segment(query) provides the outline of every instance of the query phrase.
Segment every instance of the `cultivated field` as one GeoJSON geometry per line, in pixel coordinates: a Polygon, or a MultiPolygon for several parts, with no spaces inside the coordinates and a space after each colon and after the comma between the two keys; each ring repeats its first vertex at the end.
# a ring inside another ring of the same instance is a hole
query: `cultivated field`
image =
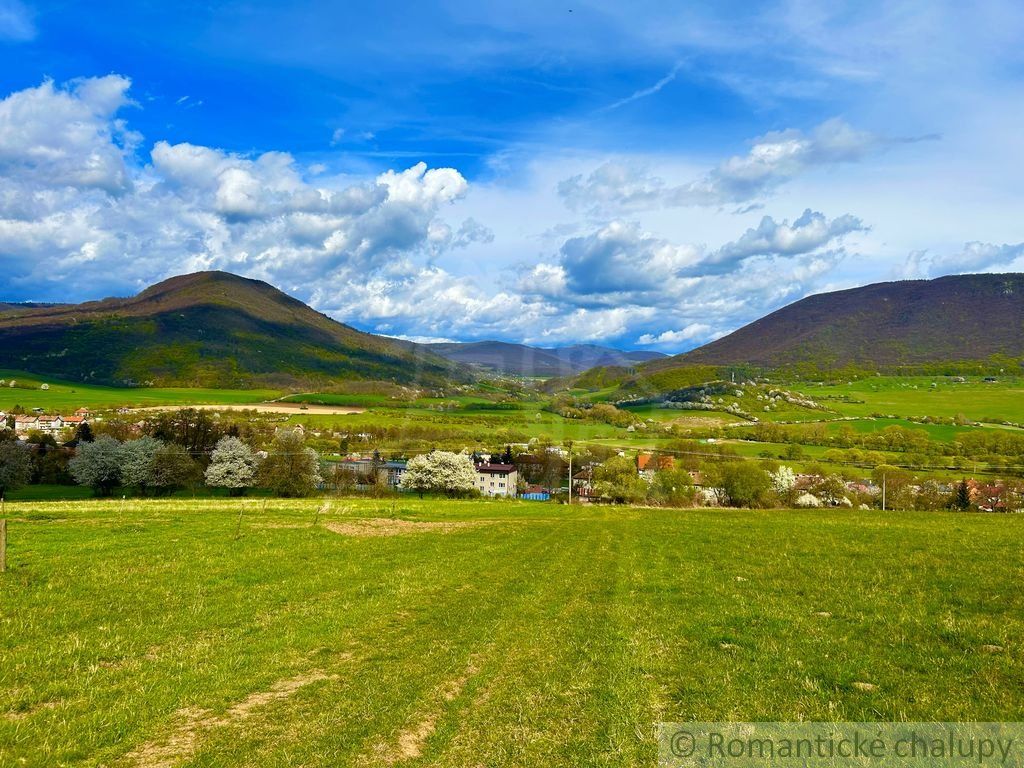
{"type": "Polygon", "coordinates": [[[510,502],[366,501],[275,501],[233,500],[7,504],[10,571],[0,576],[0,766],[343,765],[636,766],[654,763],[653,723],[665,719],[814,720],[1019,720],[1024,718],[1024,547],[1024,517],[941,513],[686,511],[564,507],[510,502]]]}

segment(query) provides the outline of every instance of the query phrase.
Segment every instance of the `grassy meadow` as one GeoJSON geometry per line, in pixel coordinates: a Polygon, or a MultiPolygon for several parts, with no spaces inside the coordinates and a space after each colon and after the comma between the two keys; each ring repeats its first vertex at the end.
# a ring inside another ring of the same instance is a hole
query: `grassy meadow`
{"type": "Polygon", "coordinates": [[[82,406],[96,410],[123,407],[182,406],[201,404],[239,404],[260,402],[277,397],[280,393],[274,390],[258,389],[161,388],[151,387],[123,388],[67,382],[22,372],[0,370],[0,378],[8,383],[0,387],[0,410],[9,411],[18,404],[27,410],[38,407],[50,413],[69,413],[82,406]],[[39,388],[44,383],[50,387],[46,391],[39,388]],[[8,385],[12,380],[16,382],[15,388],[8,385]]]}
{"type": "Polygon", "coordinates": [[[167,766],[234,765],[641,766],[654,762],[653,723],[662,720],[1020,720],[1024,715],[1024,549],[1024,518],[1014,516],[836,511],[749,511],[588,508],[494,501],[253,500],[9,502],[9,571],[0,575],[0,766],[167,766]]]}
{"type": "Polygon", "coordinates": [[[847,416],[868,416],[875,413],[905,417],[955,417],[960,414],[973,421],[1008,421],[1024,424],[1024,378],[1008,376],[996,377],[996,382],[985,382],[982,377],[972,376],[962,383],[956,382],[950,377],[911,377],[881,376],[862,379],[844,384],[825,386],[800,386],[811,397],[820,398],[824,395],[844,399],[835,401],[823,399],[824,404],[847,416]]]}

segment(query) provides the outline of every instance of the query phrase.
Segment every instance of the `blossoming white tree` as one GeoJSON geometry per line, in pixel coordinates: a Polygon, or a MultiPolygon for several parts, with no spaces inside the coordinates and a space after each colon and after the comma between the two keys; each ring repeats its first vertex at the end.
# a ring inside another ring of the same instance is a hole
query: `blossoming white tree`
{"type": "Polygon", "coordinates": [[[814,495],[805,492],[796,499],[795,504],[797,507],[808,508],[817,508],[822,506],[821,501],[814,495]]]}
{"type": "Polygon", "coordinates": [[[472,493],[476,490],[476,470],[468,455],[442,451],[434,451],[429,454],[417,456],[410,459],[401,480],[401,488],[419,493],[422,497],[424,492],[443,492],[450,496],[462,495],[472,493]]]}
{"type": "Polygon", "coordinates": [[[76,454],[69,462],[69,470],[74,478],[79,484],[92,486],[97,495],[107,495],[120,482],[123,457],[121,442],[109,436],[103,435],[93,442],[81,444],[78,448],[76,454]]]}
{"type": "Polygon", "coordinates": [[[779,496],[784,498],[791,492],[795,485],[796,481],[796,477],[794,471],[788,466],[782,465],[775,471],[769,473],[773,489],[779,496]]]}
{"type": "Polygon", "coordinates": [[[245,489],[255,484],[258,458],[252,448],[236,437],[226,436],[218,441],[211,455],[211,463],[204,474],[208,486],[228,488],[233,495],[239,494],[245,489]]]}
{"type": "Polygon", "coordinates": [[[122,444],[121,453],[121,472],[120,479],[122,485],[132,487],[144,494],[152,483],[154,458],[158,450],[164,446],[163,442],[148,436],[143,436],[136,439],[128,441],[122,444]]]}

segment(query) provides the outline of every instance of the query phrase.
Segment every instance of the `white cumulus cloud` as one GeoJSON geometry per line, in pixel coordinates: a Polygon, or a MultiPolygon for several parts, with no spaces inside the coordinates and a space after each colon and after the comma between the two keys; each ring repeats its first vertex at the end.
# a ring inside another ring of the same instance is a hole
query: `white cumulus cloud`
{"type": "Polygon", "coordinates": [[[959,252],[940,254],[931,254],[925,251],[914,251],[907,258],[901,276],[907,278],[913,278],[963,273],[1024,271],[1024,243],[998,245],[976,241],[966,242],[959,252]]]}
{"type": "Polygon", "coordinates": [[[642,334],[637,341],[640,345],[672,345],[676,346],[689,343],[695,340],[706,338],[712,334],[712,327],[705,323],[694,322],[679,330],[669,330],[656,335],[652,334],[642,334]]]}
{"type": "Polygon", "coordinates": [[[103,295],[131,292],[167,275],[198,269],[225,269],[263,278],[308,298],[322,283],[342,283],[374,273],[393,260],[417,253],[429,255],[487,240],[490,230],[472,219],[453,229],[439,217],[442,210],[466,194],[469,185],[457,170],[428,167],[423,163],[354,183],[314,185],[305,180],[301,169],[289,153],[271,151],[253,157],[186,143],[155,142],[147,160],[139,157],[142,137],[130,130],[119,112],[130,103],[128,78],[114,75],[59,84],[48,81],[0,100],[0,256],[4,259],[9,298],[69,299],[68,285],[103,295]]]}
{"type": "Polygon", "coordinates": [[[782,184],[816,167],[854,162],[891,143],[877,135],[855,129],[837,117],[819,125],[808,133],[795,129],[768,133],[753,140],[748,153],[728,158],[699,178],[679,185],[672,185],[626,162],[606,161],[588,175],[576,175],[559,182],[558,191],[570,209],[596,213],[659,207],[710,206],[745,203],[758,199],[782,184]]]}

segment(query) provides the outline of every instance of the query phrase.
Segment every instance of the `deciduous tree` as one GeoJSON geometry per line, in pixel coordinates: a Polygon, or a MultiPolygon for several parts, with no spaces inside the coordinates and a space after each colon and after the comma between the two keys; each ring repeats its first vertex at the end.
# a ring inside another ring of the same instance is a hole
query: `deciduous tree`
{"type": "Polygon", "coordinates": [[[198,464],[193,458],[182,446],[172,443],[160,446],[153,455],[149,480],[151,486],[165,492],[179,488],[185,488],[193,486],[201,480],[202,472],[198,464]]]}
{"type": "Polygon", "coordinates": [[[152,484],[154,457],[159,449],[165,444],[161,441],[147,436],[124,442],[121,449],[122,464],[120,478],[123,485],[134,488],[144,494],[152,484]]]}
{"type": "Polygon", "coordinates": [[[262,463],[260,470],[261,484],[280,496],[293,497],[310,495],[321,481],[319,457],[316,452],[305,445],[302,436],[296,431],[284,431],[279,434],[272,443],[268,457],[262,463]]]}
{"type": "Polygon", "coordinates": [[[427,492],[444,493],[450,496],[469,495],[476,491],[476,470],[469,456],[445,451],[434,451],[430,453],[410,458],[400,483],[403,489],[414,491],[422,495],[427,492]]]}
{"type": "Polygon", "coordinates": [[[119,441],[104,434],[91,443],[86,443],[79,446],[74,457],[69,463],[69,469],[76,482],[92,487],[97,495],[107,495],[120,483],[123,454],[123,446],[119,441]]]}
{"type": "Polygon", "coordinates": [[[683,506],[692,504],[695,496],[695,491],[691,476],[687,470],[679,468],[656,471],[650,490],[653,500],[669,506],[683,506]]]}
{"type": "Polygon", "coordinates": [[[769,505],[772,501],[771,490],[771,482],[768,474],[761,467],[750,461],[725,462],[720,467],[721,487],[731,506],[738,506],[761,507],[769,505]]]}
{"type": "Polygon", "coordinates": [[[241,495],[245,489],[253,486],[256,481],[259,459],[253,449],[237,437],[226,436],[219,440],[211,455],[211,463],[204,474],[208,486],[228,488],[231,495],[241,495]]]}
{"type": "Polygon", "coordinates": [[[634,460],[625,456],[613,456],[595,468],[593,474],[594,491],[597,496],[608,499],[617,503],[637,503],[645,499],[650,488],[646,480],[639,476],[634,460]]]}
{"type": "Polygon", "coordinates": [[[31,476],[31,461],[28,450],[17,441],[5,440],[0,442],[0,496],[6,495],[8,491],[18,488],[28,483],[31,476]]]}

